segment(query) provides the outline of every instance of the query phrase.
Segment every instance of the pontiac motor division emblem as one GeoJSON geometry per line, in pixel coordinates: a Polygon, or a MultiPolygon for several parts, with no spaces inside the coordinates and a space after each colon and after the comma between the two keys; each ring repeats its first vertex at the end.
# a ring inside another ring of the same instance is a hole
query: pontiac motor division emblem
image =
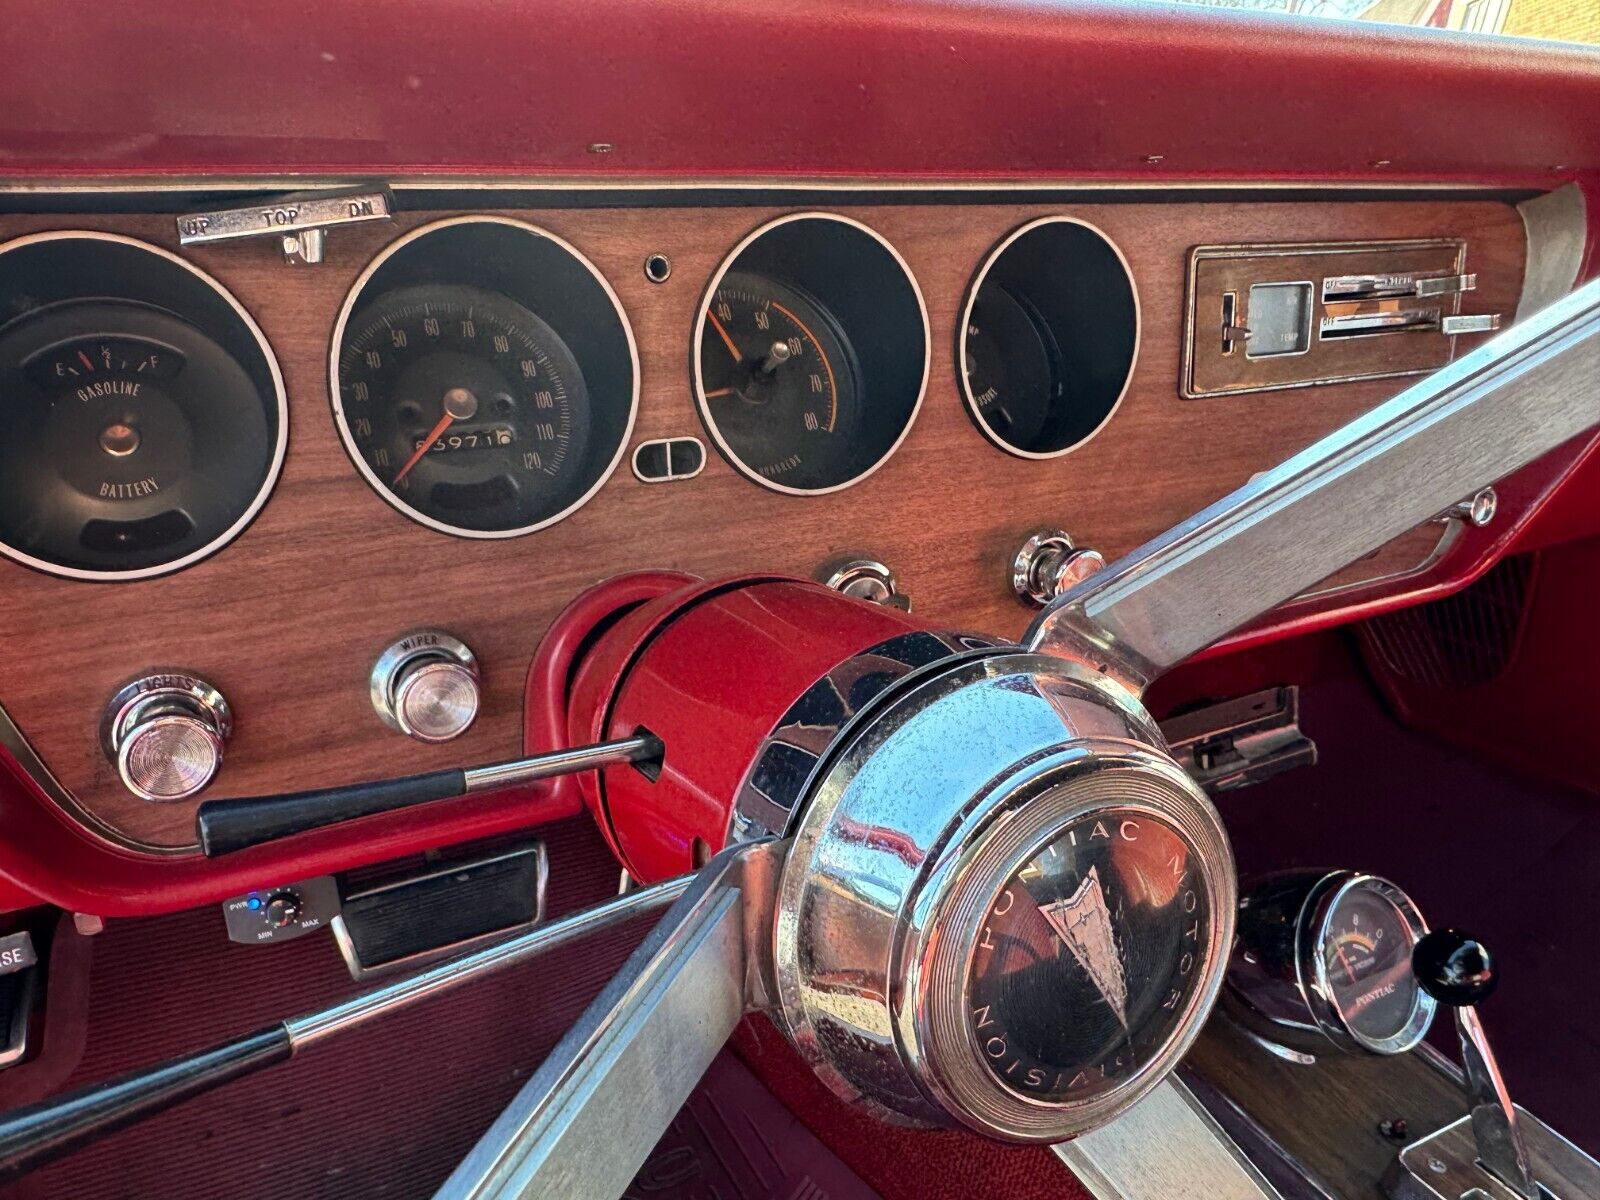
{"type": "Polygon", "coordinates": [[[1096,986],[1123,1027],[1127,1027],[1127,987],[1122,964],[1104,895],[1096,867],[1092,866],[1071,897],[1040,906],[1039,910],[1096,986]]]}

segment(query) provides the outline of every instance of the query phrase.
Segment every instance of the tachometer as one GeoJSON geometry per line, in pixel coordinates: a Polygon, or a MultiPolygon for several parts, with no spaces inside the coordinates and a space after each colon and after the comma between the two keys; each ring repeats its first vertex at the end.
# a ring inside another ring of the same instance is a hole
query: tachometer
{"type": "Polygon", "coordinates": [[[1432,1014],[1434,1003],[1421,989],[1411,970],[1412,951],[1425,928],[1406,896],[1386,881],[1367,876],[1355,879],[1338,892],[1329,906],[1319,940],[1320,979],[1327,1001],[1348,1034],[1366,1049],[1383,1051],[1414,1044],[1432,1014]]]}
{"type": "Polygon", "coordinates": [[[782,218],[756,230],[734,250],[710,283],[697,324],[692,364],[701,416],[723,456],[740,473],[770,489],[791,494],[824,494],[858,482],[882,466],[910,431],[927,381],[927,320],[920,295],[902,259],[881,237],[852,219],[810,212],[782,218]]]}
{"type": "Polygon", "coordinates": [[[533,532],[567,516],[596,491],[619,462],[636,405],[637,375],[633,342],[610,290],[576,250],[531,226],[495,219],[464,218],[431,225],[401,240],[374,265],[349,299],[336,340],[333,369],[334,418],[350,456],[374,490],[401,512],[433,528],[468,537],[501,537],[533,532]]]}
{"type": "Polygon", "coordinates": [[[766,479],[803,489],[850,475],[861,415],[855,365],[829,315],[810,299],[776,281],[749,272],[730,272],[714,294],[705,318],[716,336],[701,339],[700,368],[704,398],[719,434],[744,464],[766,479]]]}
{"type": "Polygon", "coordinates": [[[1414,977],[1411,954],[1428,929],[1414,903],[1398,886],[1380,877],[1344,870],[1325,872],[1290,871],[1264,877],[1245,893],[1240,906],[1237,942],[1230,965],[1224,1003],[1227,1011],[1266,1044],[1290,1054],[1323,1052],[1332,1046],[1347,1051],[1385,1055],[1408,1052],[1426,1036],[1437,1006],[1414,977]]]}

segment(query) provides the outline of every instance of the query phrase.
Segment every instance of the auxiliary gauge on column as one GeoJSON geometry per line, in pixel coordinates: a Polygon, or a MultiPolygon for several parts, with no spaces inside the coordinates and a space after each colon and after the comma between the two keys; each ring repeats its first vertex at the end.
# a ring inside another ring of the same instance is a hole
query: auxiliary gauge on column
{"type": "Polygon", "coordinates": [[[1428,929],[1416,906],[1399,887],[1380,877],[1342,870],[1327,872],[1289,872],[1268,876],[1246,891],[1240,906],[1238,933],[1224,993],[1225,1010],[1255,1035],[1289,1055],[1334,1049],[1369,1054],[1398,1054],[1412,1049],[1427,1035],[1437,1004],[1419,985],[1412,969],[1412,951],[1428,929]]]}

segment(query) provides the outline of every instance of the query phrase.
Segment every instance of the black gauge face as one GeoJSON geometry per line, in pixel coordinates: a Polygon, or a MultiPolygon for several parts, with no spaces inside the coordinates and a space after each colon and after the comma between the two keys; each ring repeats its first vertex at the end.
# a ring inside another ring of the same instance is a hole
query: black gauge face
{"type": "Polygon", "coordinates": [[[1416,1020],[1421,993],[1410,967],[1414,938],[1407,920],[1387,897],[1365,887],[1344,892],[1329,915],[1321,953],[1330,999],[1350,1032],[1360,1040],[1374,1045],[1403,1036],[1416,1020]]]}
{"type": "Polygon", "coordinates": [[[1037,446],[1043,437],[1053,408],[1061,402],[1062,381],[1059,353],[1047,328],[1030,310],[1030,303],[999,286],[982,291],[974,303],[966,329],[965,386],[983,421],[996,437],[1011,446],[1037,446]]]}
{"type": "Polygon", "coordinates": [[[468,287],[423,285],[387,292],[352,316],[339,351],[336,415],[345,443],[375,488],[409,516],[448,532],[489,535],[525,532],[557,519],[589,493],[601,477],[588,454],[591,431],[589,398],[583,373],[566,343],[540,317],[506,296],[468,287]]]}
{"type": "Polygon", "coordinates": [[[702,400],[717,439],[746,469],[775,484],[799,490],[824,490],[846,482],[859,472],[861,409],[853,359],[831,317],[816,303],[791,288],[757,274],[734,271],[724,277],[703,317],[699,369],[702,400]]]}
{"type": "Polygon", "coordinates": [[[50,306],[0,331],[0,541],[13,555],[47,570],[91,577],[147,574],[183,562],[219,545],[261,504],[275,467],[282,426],[281,397],[265,392],[234,357],[206,333],[168,312],[130,301],[81,301],[50,306]]]}
{"type": "Polygon", "coordinates": [[[1069,218],[1044,218],[1018,230],[992,253],[972,285],[958,349],[960,380],[970,413],[982,433],[999,448],[1023,458],[1047,458],[1069,452],[1092,438],[1114,413],[1131,378],[1138,342],[1138,306],[1129,269],[1113,245],[1100,232],[1069,218]]]}
{"type": "Polygon", "coordinates": [[[1142,811],[1109,809],[1073,823],[1018,870],[992,903],[972,958],[968,982],[970,1029],[981,1058],[1004,1084],[1026,1097],[1061,1103],[1092,1099],[1127,1081],[1168,1045],[1204,978],[1211,916],[1191,846],[1172,828],[1142,811]]]}

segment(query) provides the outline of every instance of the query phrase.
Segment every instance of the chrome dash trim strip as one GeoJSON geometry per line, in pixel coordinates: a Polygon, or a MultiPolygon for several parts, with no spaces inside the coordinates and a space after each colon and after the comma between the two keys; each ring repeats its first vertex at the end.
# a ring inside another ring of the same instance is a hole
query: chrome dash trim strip
{"type": "Polygon", "coordinates": [[[198,845],[172,846],[149,843],[122,833],[87,809],[75,795],[54,776],[4,707],[0,704],[0,751],[9,756],[16,766],[47,800],[55,805],[93,836],[118,848],[145,854],[172,857],[192,853],[198,845]]]}
{"type": "Polygon", "coordinates": [[[564,191],[638,193],[682,193],[740,191],[812,193],[889,192],[1013,193],[1142,192],[1283,192],[1494,195],[1523,194],[1536,190],[1530,186],[1508,188],[1502,183],[1490,181],[1352,181],[1347,179],[1265,180],[1144,180],[1127,177],[1099,179],[878,179],[863,177],[797,179],[785,176],[715,176],[691,180],[638,177],[605,177],[560,175],[498,176],[417,173],[395,176],[379,173],[334,175],[285,172],[255,176],[131,176],[90,182],[62,177],[7,181],[0,177],[0,195],[151,194],[194,191],[212,195],[292,189],[305,192],[355,188],[381,180],[393,191],[564,191]]]}
{"type": "Polygon", "coordinates": [[[1515,320],[1519,322],[1544,308],[1572,290],[1578,279],[1588,238],[1588,218],[1584,194],[1575,182],[1553,191],[1517,204],[1526,232],[1525,272],[1515,320]]]}

